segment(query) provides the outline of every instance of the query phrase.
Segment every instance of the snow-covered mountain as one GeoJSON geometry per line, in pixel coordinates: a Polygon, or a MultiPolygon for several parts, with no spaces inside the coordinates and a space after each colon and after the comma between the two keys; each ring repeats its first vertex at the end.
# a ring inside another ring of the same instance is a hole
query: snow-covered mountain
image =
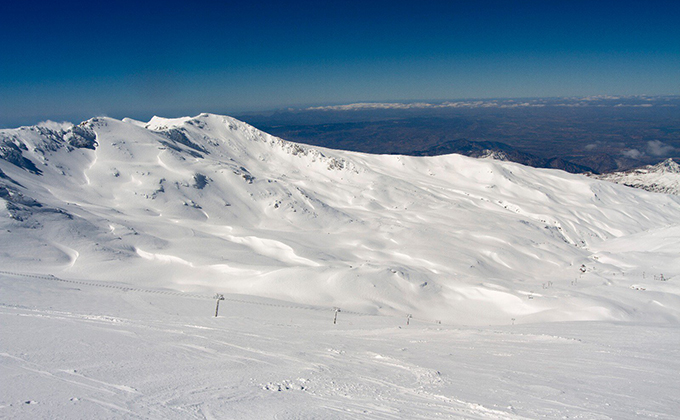
{"type": "Polygon", "coordinates": [[[1,216],[0,265],[4,271],[45,273],[71,279],[89,279],[186,291],[239,293],[371,313],[410,314],[422,318],[469,324],[570,320],[680,319],[680,290],[676,285],[680,244],[680,197],[646,192],[556,170],[528,168],[514,163],[452,155],[429,157],[371,155],[309,147],[278,139],[230,117],[204,114],[191,118],[167,119],[155,117],[148,123],[99,117],[76,125],[51,123],[0,131],[0,197],[6,209],[1,216]],[[670,281],[654,281],[652,276],[661,274],[670,281]]]}
{"type": "Polygon", "coordinates": [[[669,194],[680,195],[680,166],[672,159],[668,159],[655,165],[648,165],[644,167],[622,172],[615,172],[598,175],[590,175],[595,178],[649,191],[669,194]]]}

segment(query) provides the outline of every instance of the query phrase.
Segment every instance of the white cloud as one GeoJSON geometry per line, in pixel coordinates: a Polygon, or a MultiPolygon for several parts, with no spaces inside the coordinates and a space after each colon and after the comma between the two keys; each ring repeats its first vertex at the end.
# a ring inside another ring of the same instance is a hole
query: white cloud
{"type": "Polygon", "coordinates": [[[644,155],[644,153],[639,151],[638,149],[631,149],[624,151],[622,154],[626,157],[634,159],[637,159],[644,155]]]}
{"type": "Polygon", "coordinates": [[[42,121],[37,124],[37,126],[44,127],[53,130],[57,131],[60,130],[67,130],[74,126],[73,125],[73,124],[69,122],[57,122],[50,120],[45,120],[47,121],[42,121]]]}
{"type": "Polygon", "coordinates": [[[670,153],[675,149],[673,146],[667,145],[662,142],[658,140],[654,140],[647,143],[647,151],[650,155],[657,156],[662,156],[666,155],[670,153]]]}

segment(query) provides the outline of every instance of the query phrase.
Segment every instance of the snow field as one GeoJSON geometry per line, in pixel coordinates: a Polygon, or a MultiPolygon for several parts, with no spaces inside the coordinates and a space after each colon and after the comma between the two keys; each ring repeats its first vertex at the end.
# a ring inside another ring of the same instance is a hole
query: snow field
{"type": "Polygon", "coordinates": [[[470,327],[428,323],[413,319],[407,327],[405,317],[365,316],[340,312],[337,325],[332,325],[332,310],[292,309],[286,303],[242,295],[239,302],[226,300],[220,306],[220,317],[213,318],[214,300],[169,294],[117,289],[0,274],[0,316],[3,327],[3,349],[0,353],[0,370],[5,387],[0,397],[0,416],[8,418],[183,418],[288,418],[369,419],[418,418],[483,419],[589,418],[594,419],[675,418],[680,392],[677,380],[680,340],[676,325],[607,322],[543,323],[486,327],[470,327]]]}

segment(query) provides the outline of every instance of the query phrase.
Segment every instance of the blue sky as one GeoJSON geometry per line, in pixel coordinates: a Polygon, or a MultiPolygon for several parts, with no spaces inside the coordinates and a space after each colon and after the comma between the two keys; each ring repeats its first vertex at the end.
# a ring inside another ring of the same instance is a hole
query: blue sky
{"type": "Polygon", "coordinates": [[[253,110],[366,101],[435,100],[471,98],[565,96],[620,94],[678,95],[680,86],[680,1],[454,1],[403,1],[151,2],[111,1],[104,4],[66,1],[60,2],[4,2],[0,6],[0,127],[11,127],[47,119],[79,121],[97,115],[146,119],[153,115],[176,116],[202,112],[235,113],[253,110]]]}

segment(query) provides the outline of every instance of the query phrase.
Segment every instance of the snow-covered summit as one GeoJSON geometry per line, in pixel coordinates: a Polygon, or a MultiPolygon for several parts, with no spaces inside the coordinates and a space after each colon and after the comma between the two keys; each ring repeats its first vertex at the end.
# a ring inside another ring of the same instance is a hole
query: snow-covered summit
{"type": "Polygon", "coordinates": [[[655,165],[657,169],[665,173],[669,173],[680,174],[680,165],[672,159],[668,159],[656,165],[655,165]]]}
{"type": "Polygon", "coordinates": [[[560,171],[536,169],[491,159],[478,160],[458,155],[419,157],[362,154],[311,147],[282,140],[230,117],[208,114],[174,119],[155,117],[147,123],[98,116],[75,126],[42,126],[0,131],[0,199],[6,210],[0,219],[0,263],[6,270],[44,272],[64,277],[109,280],[189,291],[241,293],[377,313],[405,313],[463,323],[507,323],[512,317],[522,322],[541,320],[624,319],[678,319],[678,294],[671,282],[657,283],[656,305],[630,286],[644,273],[662,273],[671,280],[678,272],[676,256],[680,246],[680,198],[656,195],[560,171]]]}
{"type": "Polygon", "coordinates": [[[169,118],[155,116],[144,126],[147,128],[153,130],[162,130],[170,128],[175,128],[183,125],[188,121],[192,120],[192,117],[169,118]]]}

